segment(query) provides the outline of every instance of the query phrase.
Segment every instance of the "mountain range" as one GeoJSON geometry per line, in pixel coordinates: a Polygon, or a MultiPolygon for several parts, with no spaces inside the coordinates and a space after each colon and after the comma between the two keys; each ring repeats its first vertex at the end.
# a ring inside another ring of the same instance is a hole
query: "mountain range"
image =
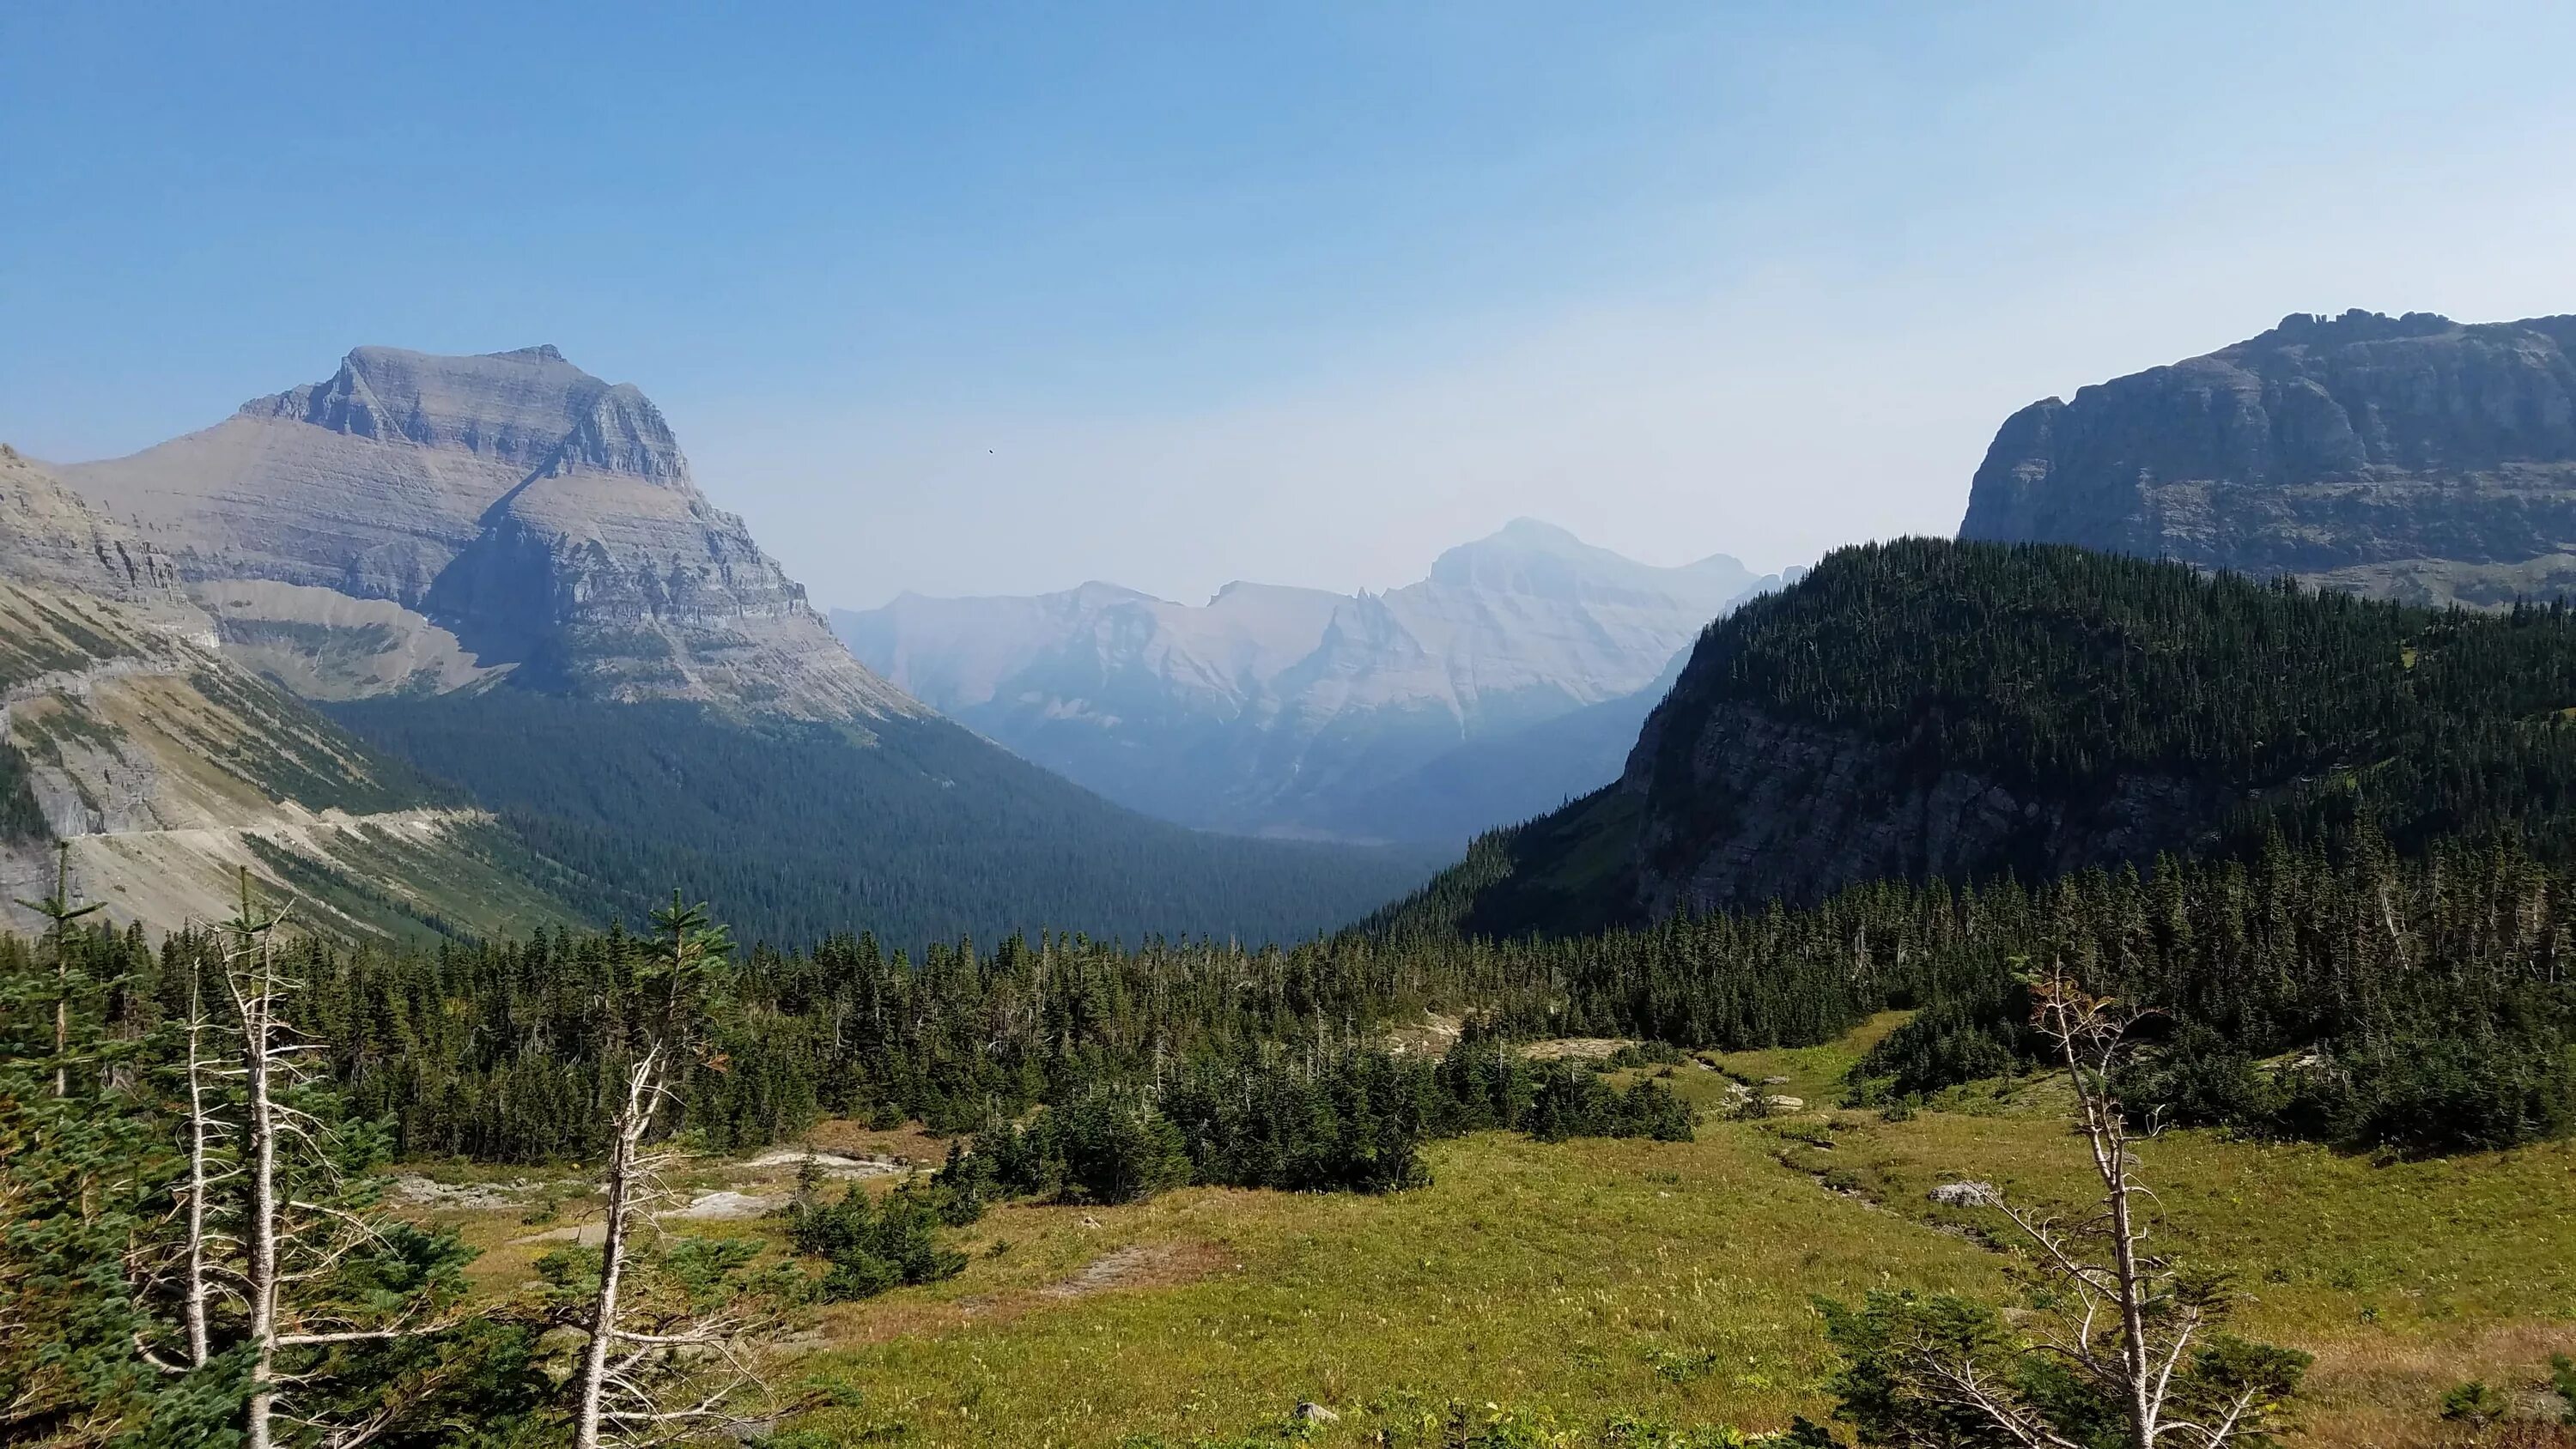
{"type": "MultiPolygon", "coordinates": [[[[170,616],[195,619],[188,668],[210,659],[324,731],[345,760],[379,762],[501,830],[566,916],[633,919],[675,887],[715,899],[746,935],[795,940],[866,927],[897,939],[1047,926],[1134,938],[1159,931],[1293,938],[1343,922],[1429,869],[1421,854],[1207,837],[1126,811],[1038,769],[945,720],[855,660],[738,519],[711,504],[660,411],[634,386],[601,381],[544,346],[462,358],[363,346],[323,381],[251,400],[224,421],[125,458],[69,465],[47,476],[84,512],[68,534],[120,546],[22,545],[29,557],[128,558],[170,616]]],[[[46,833],[79,838],[108,827],[55,812],[46,833]]],[[[18,710],[9,735],[27,745],[30,713],[18,710]]],[[[113,890],[125,876],[103,869],[91,890],[113,890]]],[[[206,824],[250,828],[217,810],[206,824]]]]}
{"type": "Polygon", "coordinates": [[[2402,847],[2443,830],[2509,828],[2546,842],[2566,837],[2576,739],[2563,717],[2576,683],[2563,612],[2510,606],[2576,589],[2576,316],[2483,324],[2354,310],[2335,317],[2293,315],[2257,338],[2029,405],[2004,421],[1976,474],[1958,543],[1920,539],[1836,550],[1810,575],[1711,628],[1642,727],[1615,783],[1524,824],[1479,838],[1462,863],[1377,920],[1398,930],[1581,931],[1708,910],[1807,902],[1875,880],[2051,880],[2088,865],[2143,864],[2162,851],[2241,852],[2366,820],[2402,847]],[[2363,600],[2492,610],[2492,625],[2363,600]]]}
{"type": "Polygon", "coordinates": [[[1843,549],[1805,579],[1760,578],[1729,557],[1651,569],[1527,519],[1442,555],[1420,583],[1357,595],[1238,582],[1196,607],[1101,583],[1038,597],[898,601],[827,623],[735,517],[713,506],[654,404],[543,347],[465,358],[361,347],[324,381],[257,398],[221,423],[125,458],[55,468],[0,453],[0,884],[34,895],[53,839],[124,918],[171,926],[216,912],[237,869],[297,892],[342,935],[469,934],[519,921],[631,919],[674,886],[717,899],[748,934],[795,939],[866,927],[899,939],[1027,927],[1299,937],[1363,915],[1479,830],[1507,823],[1389,921],[1441,916],[1480,931],[1574,928],[1819,895],[1873,879],[2035,878],[2366,816],[2399,841],[2428,820],[2557,820],[2565,695],[2553,613],[2500,606],[2576,582],[2576,319],[2479,324],[2354,312],[2290,319],[2253,340],[2028,406],[2004,423],[1973,481],[1961,539],[1843,549]],[[2496,609],[2476,628],[2354,596],[2496,609]],[[2224,574],[2293,575],[2325,592],[2262,588],[2224,574]]]}
{"type": "Polygon", "coordinates": [[[1607,780],[1690,640],[1737,601],[1779,583],[1722,554],[1674,569],[1642,565],[1532,519],[1441,554],[1424,580],[1379,594],[1237,582],[1195,607],[1104,582],[1040,596],[938,599],[906,594],[879,610],[833,613],[833,626],[859,658],[916,697],[1033,761],[1139,810],[1191,825],[1237,832],[1459,842],[1479,830],[1544,811],[1607,780]]]}

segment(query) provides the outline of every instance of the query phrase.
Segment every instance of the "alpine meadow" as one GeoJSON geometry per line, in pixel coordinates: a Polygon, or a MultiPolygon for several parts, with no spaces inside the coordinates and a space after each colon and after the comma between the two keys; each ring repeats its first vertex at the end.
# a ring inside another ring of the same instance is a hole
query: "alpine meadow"
{"type": "Polygon", "coordinates": [[[1876,1449],[2576,1449],[2576,320],[2566,299],[2569,14],[2525,0],[2226,9],[1305,6],[527,12],[471,1],[434,16],[54,8],[0,18],[0,128],[17,140],[0,318],[0,1445],[48,1449],[1876,1449]]]}

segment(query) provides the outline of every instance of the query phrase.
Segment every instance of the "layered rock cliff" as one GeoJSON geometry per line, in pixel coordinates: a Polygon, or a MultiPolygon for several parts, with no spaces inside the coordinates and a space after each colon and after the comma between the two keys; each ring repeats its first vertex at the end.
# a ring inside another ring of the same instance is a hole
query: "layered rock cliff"
{"type": "Polygon", "coordinates": [[[177,566],[161,551],[127,531],[111,527],[50,472],[6,445],[0,445],[0,563],[17,583],[51,585],[136,604],[177,604],[184,601],[177,566]]]}
{"type": "Polygon", "coordinates": [[[446,357],[371,346],[351,352],[331,379],[249,402],[227,421],[126,458],[70,466],[63,476],[106,514],[168,557],[249,658],[330,696],[360,695],[384,688],[445,688],[511,668],[542,688],[619,700],[680,699],[816,718],[916,715],[920,708],[851,659],[781,568],[759,549],[738,517],[715,508],[697,486],[667,421],[636,387],[599,380],[544,346],[482,356],[446,357]],[[317,592],[396,605],[404,614],[371,624],[372,656],[347,634],[350,610],[317,592]],[[430,662],[399,674],[376,655],[430,662]]]}
{"type": "Polygon", "coordinates": [[[2349,589],[2422,601],[2494,604],[2576,587],[2576,315],[2468,326],[2425,312],[2392,317],[2355,310],[2333,318],[2294,315],[2264,334],[2218,351],[2031,404],[2005,422],[1976,474],[1960,537],[1981,540],[2062,542],[2262,575],[2291,574],[2349,589]]]}

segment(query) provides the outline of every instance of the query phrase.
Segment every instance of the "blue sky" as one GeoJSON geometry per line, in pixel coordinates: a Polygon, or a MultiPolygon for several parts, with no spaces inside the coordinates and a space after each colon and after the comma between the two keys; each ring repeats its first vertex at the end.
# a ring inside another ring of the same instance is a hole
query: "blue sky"
{"type": "Polygon", "coordinates": [[[2023,402],[2234,341],[2295,310],[2430,309],[2478,319],[2576,310],[2576,96],[2564,85],[2576,7],[2553,5],[1520,5],[1459,5],[173,6],[10,6],[0,21],[0,436],[43,458],[110,456],[216,420],[245,398],[322,377],[357,343],[482,352],[544,341],[662,404],[708,487],[829,603],[874,604],[894,592],[1027,592],[1102,577],[1185,598],[1239,576],[1345,588],[1405,583],[1442,547],[1530,512],[1657,563],[1726,550],[1772,568],[1853,538],[1952,528],[1992,428],[2023,402]]]}

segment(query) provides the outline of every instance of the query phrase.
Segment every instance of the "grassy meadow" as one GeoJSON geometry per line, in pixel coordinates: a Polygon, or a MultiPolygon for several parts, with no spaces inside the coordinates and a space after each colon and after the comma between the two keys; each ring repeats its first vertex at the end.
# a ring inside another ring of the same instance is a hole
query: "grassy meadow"
{"type": "MultiPolygon", "coordinates": [[[[1550,1146],[1499,1133],[1432,1145],[1430,1188],[1383,1198],[1187,1188],[1130,1207],[1005,1206],[953,1237],[972,1259],[959,1278],[815,1311],[774,1376],[821,1405],[791,1422],[839,1442],[1117,1446],[1143,1437],[1182,1442],[1279,1426],[1301,1400],[1335,1410],[1316,1442],[1365,1443],[1394,1420],[1455,1399],[1548,1410],[1577,1423],[1618,1413],[1763,1431],[1830,1409],[1821,1387],[1836,1365],[1810,1301],[1900,1286],[2011,1298],[2014,1266],[1992,1211],[1935,1206],[1928,1189],[1960,1178],[1991,1181],[2019,1202],[2077,1202],[2089,1180],[2048,1081],[1968,1087],[1904,1121],[1833,1107],[1842,1070],[1896,1019],[1884,1016],[1832,1047],[1711,1057],[1724,1071],[1803,1103],[1762,1121],[1718,1116],[1730,1076],[1688,1063],[1669,1081],[1712,1111],[1693,1144],[1584,1140],[1550,1146]]],[[[2438,1161],[2386,1162],[2174,1132],[2145,1149],[2170,1238],[2195,1261],[2227,1267],[2247,1297],[2239,1330],[2314,1353],[2300,1443],[2385,1446],[2469,1442],[2435,1417],[2441,1393],[2470,1376],[2526,1392],[2542,1384],[2551,1352],[2576,1352],[2576,1145],[2438,1161]]],[[[520,1207],[426,1207],[488,1250],[476,1269],[485,1291],[505,1294],[542,1250],[520,1207]]],[[[833,1122],[813,1134],[817,1147],[937,1158],[938,1143],[833,1122]]],[[[783,1194],[795,1168],[708,1165],[697,1185],[783,1194]]],[[[776,1224],[756,1218],[680,1229],[775,1236],[776,1224]]],[[[2514,1443],[2576,1443],[2576,1432],[2532,1425],[2514,1443]]]]}

